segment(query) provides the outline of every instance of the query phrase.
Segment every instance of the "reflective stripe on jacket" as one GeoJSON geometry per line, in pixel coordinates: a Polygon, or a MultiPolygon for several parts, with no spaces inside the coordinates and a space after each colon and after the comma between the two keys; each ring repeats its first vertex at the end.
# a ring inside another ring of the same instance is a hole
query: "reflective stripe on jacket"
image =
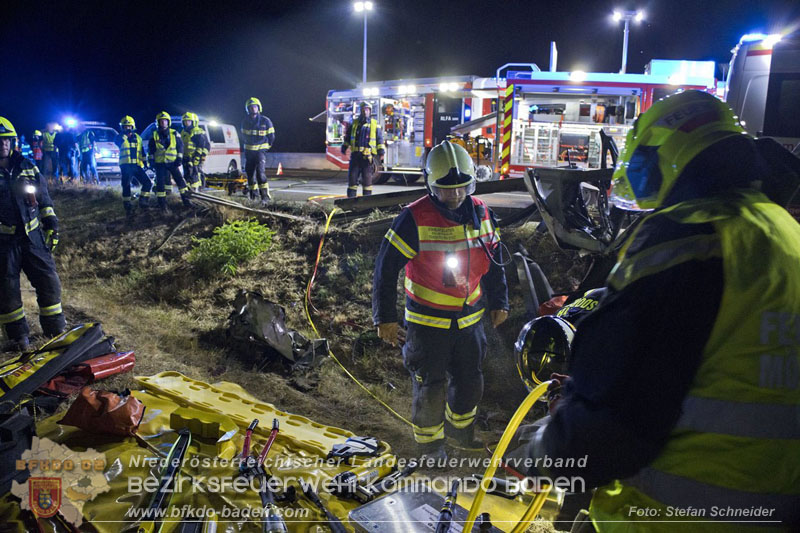
{"type": "Polygon", "coordinates": [[[47,152],[52,152],[56,150],[55,143],[56,132],[52,132],[45,131],[43,134],[43,150],[47,152]]]}
{"type": "Polygon", "coordinates": [[[127,135],[123,134],[118,137],[117,145],[120,147],[119,155],[119,164],[134,164],[143,167],[144,165],[144,151],[141,137],[134,132],[132,138],[127,135]]]}
{"type": "MultiPolygon", "coordinates": [[[[698,531],[731,531],[731,525],[724,520],[751,520],[786,521],[800,516],[800,345],[800,226],[785,210],[754,190],[739,190],[720,197],[683,202],[654,213],[649,217],[667,217],[680,224],[713,224],[714,233],[676,239],[627,255],[627,249],[637,236],[632,234],[607,282],[612,289],[623,290],[636,281],[687,261],[721,258],[725,275],[722,303],[693,382],[683,402],[682,413],[657,459],[633,476],[597,489],[589,511],[599,531],[629,531],[634,520],[637,531],[674,531],[676,526],[664,520],[686,520],[669,509],[696,509],[704,513],[700,519],[711,522],[696,525],[698,531]],[[736,515],[725,510],[766,508],[769,515],[736,515]],[[642,517],[636,509],[652,509],[652,518],[642,517]]],[[[787,523],[757,524],[765,527],[788,528],[787,523]]]]}
{"type": "Polygon", "coordinates": [[[351,152],[360,152],[367,156],[372,155],[377,155],[385,150],[381,133],[376,120],[371,118],[369,124],[369,132],[368,136],[362,133],[362,126],[367,126],[359,120],[355,120],[350,127],[349,144],[351,152]],[[363,143],[364,138],[368,138],[367,143],[363,143]]]}
{"type": "Polygon", "coordinates": [[[169,128],[168,146],[164,146],[162,143],[162,139],[157,128],[153,133],[153,139],[155,143],[156,150],[154,156],[155,163],[170,163],[175,162],[178,156],[176,133],[174,129],[169,128]]]}
{"type": "Polygon", "coordinates": [[[405,289],[409,298],[422,305],[448,311],[460,311],[465,305],[475,305],[481,297],[480,279],[489,271],[490,261],[480,241],[482,240],[492,253],[499,240],[490,218],[489,211],[482,200],[472,197],[473,204],[484,206],[478,230],[471,224],[459,224],[444,217],[427,196],[409,205],[409,209],[417,226],[419,241],[419,250],[406,265],[405,289]]]}

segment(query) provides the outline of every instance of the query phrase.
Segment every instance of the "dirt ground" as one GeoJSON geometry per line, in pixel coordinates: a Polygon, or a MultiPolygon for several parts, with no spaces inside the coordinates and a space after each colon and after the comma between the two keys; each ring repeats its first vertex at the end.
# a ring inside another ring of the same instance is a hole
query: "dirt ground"
{"type": "MultiPolygon", "coordinates": [[[[172,370],[203,381],[235,381],[253,395],[283,410],[312,418],[319,423],[346,428],[358,434],[373,435],[389,443],[397,454],[409,457],[415,455],[411,429],[355,386],[337,365],[329,360],[318,369],[302,375],[287,373],[280,364],[270,365],[268,371],[257,371],[261,359],[255,353],[238,350],[225,339],[226,322],[239,289],[255,290],[286,308],[287,325],[310,338],[315,337],[304,312],[304,296],[324,226],[324,211],[315,204],[280,204],[270,208],[311,217],[311,224],[265,217],[261,221],[276,231],[271,249],[239,269],[235,277],[203,277],[186,259],[194,237],[208,237],[223,221],[243,217],[238,211],[223,208],[191,213],[181,209],[175,197],[172,214],[162,215],[153,210],[141,213],[131,220],[125,217],[118,191],[77,187],[52,191],[61,226],[61,240],[56,258],[64,290],[62,299],[69,324],[90,320],[102,322],[105,331],[116,338],[118,349],[136,351],[136,371],[95,384],[99,388],[118,390],[133,386],[132,377],[172,370]],[[164,242],[185,216],[186,221],[164,242]]],[[[370,223],[393,215],[377,211],[366,219],[334,221],[327,236],[312,293],[312,319],[341,362],[381,399],[405,417],[410,418],[410,379],[402,364],[401,350],[378,341],[371,319],[371,294],[374,259],[384,231],[369,231],[370,223]]],[[[479,408],[479,436],[487,442],[498,441],[511,415],[526,394],[514,365],[513,344],[523,323],[524,306],[512,264],[507,269],[511,307],[510,319],[496,330],[484,322],[490,346],[485,363],[485,393],[479,408]]],[[[538,231],[534,222],[502,230],[503,240],[513,253],[522,244],[542,267],[557,293],[574,290],[588,265],[586,260],[558,249],[547,234],[538,231]]],[[[26,307],[35,309],[33,291],[25,291],[26,307]]],[[[403,306],[402,286],[398,282],[398,310],[403,306]]]]}

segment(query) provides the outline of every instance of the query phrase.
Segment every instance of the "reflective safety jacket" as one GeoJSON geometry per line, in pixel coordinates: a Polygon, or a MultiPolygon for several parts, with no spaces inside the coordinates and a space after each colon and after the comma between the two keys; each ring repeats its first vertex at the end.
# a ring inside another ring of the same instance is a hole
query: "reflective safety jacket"
{"type": "Polygon", "coordinates": [[[43,139],[40,137],[33,137],[30,144],[34,160],[38,161],[43,158],[43,139]]]}
{"type": "Polygon", "coordinates": [[[198,164],[204,161],[209,152],[210,144],[204,130],[197,126],[195,126],[189,130],[183,129],[181,133],[181,138],[184,146],[183,153],[183,161],[189,163],[198,164]]]}
{"type": "Polygon", "coordinates": [[[142,140],[139,134],[132,133],[128,135],[124,134],[117,135],[114,142],[119,148],[119,165],[132,164],[144,167],[145,158],[142,140]]]}
{"type": "Polygon", "coordinates": [[[15,236],[26,236],[40,229],[40,221],[45,230],[58,230],[58,222],[46,184],[34,163],[17,152],[11,152],[9,168],[0,169],[0,243],[15,236]]]}
{"type": "Polygon", "coordinates": [[[241,126],[241,130],[243,138],[244,148],[247,151],[254,151],[269,150],[274,143],[275,135],[275,130],[270,119],[263,115],[258,114],[254,120],[249,114],[244,119],[241,126]]]}
{"type": "Polygon", "coordinates": [[[386,235],[377,259],[373,287],[373,319],[376,324],[396,321],[395,305],[397,276],[400,268],[405,264],[406,321],[436,328],[448,329],[455,323],[461,329],[479,322],[483,314],[482,286],[486,289],[489,309],[508,309],[506,281],[503,268],[490,260],[488,254],[498,263],[502,263],[499,233],[495,228],[490,211],[482,200],[471,197],[455,212],[438,207],[429,195],[410,205],[399,215],[386,235]]]}
{"type": "Polygon", "coordinates": [[[371,118],[369,122],[369,128],[360,117],[359,119],[353,122],[347,130],[345,135],[344,144],[350,148],[352,153],[359,152],[366,156],[379,155],[383,155],[385,151],[382,132],[377,123],[377,119],[371,118]]]}
{"type": "Polygon", "coordinates": [[[148,158],[151,163],[162,164],[180,164],[183,151],[183,144],[181,138],[173,128],[168,128],[168,134],[162,134],[159,129],[154,130],[153,135],[149,142],[148,149],[148,158]]]}
{"type": "Polygon", "coordinates": [[[95,136],[94,132],[90,130],[86,130],[80,134],[78,141],[79,143],[80,150],[82,154],[90,151],[94,148],[95,144],[95,136]]]}
{"type": "Polygon", "coordinates": [[[43,150],[46,152],[51,152],[56,151],[55,138],[58,132],[52,132],[45,131],[43,134],[43,150]]]}
{"type": "Polygon", "coordinates": [[[785,210],[754,190],[737,190],[719,196],[682,202],[654,213],[648,219],[663,218],[679,225],[711,225],[714,232],[685,237],[629,253],[638,233],[631,236],[607,282],[612,290],[623,291],[639,280],[690,261],[721,259],[724,275],[722,303],[704,348],[699,366],[683,403],[680,415],[658,457],[631,477],[613,482],[596,490],[589,512],[599,531],[650,531],[674,531],[676,526],[663,520],[685,520],[671,510],[703,509],[702,519],[720,522],[698,524],[697,531],[731,531],[731,525],[723,520],[768,520],[784,522],[758,525],[778,529],[790,527],[788,521],[800,518],[800,357],[800,226],[785,210]],[[769,515],[742,515],[734,513],[755,508],[768,509],[769,515]],[[637,509],[653,510],[643,518],[637,509]]]}

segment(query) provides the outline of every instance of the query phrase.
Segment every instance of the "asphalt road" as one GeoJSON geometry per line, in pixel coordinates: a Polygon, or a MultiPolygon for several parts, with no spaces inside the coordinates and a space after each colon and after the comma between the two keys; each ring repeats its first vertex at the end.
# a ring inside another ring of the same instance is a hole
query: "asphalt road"
{"type": "MultiPolygon", "coordinates": [[[[346,197],[347,181],[346,172],[326,171],[286,170],[282,176],[269,176],[270,191],[274,199],[278,200],[304,202],[311,200],[332,205],[337,198],[342,198],[346,197]]],[[[491,193],[480,197],[492,208],[500,207],[511,209],[520,209],[528,207],[533,202],[526,192],[491,193]]],[[[373,194],[379,194],[423,188],[422,180],[410,185],[398,184],[390,180],[387,184],[373,186],[373,194]]],[[[113,187],[120,187],[119,175],[106,175],[103,183],[113,187]]],[[[220,194],[226,196],[224,192],[206,188],[204,192],[220,194]]],[[[243,192],[237,192],[234,197],[241,197],[243,192]]],[[[268,169],[268,174],[274,174],[274,169],[268,169]]]]}

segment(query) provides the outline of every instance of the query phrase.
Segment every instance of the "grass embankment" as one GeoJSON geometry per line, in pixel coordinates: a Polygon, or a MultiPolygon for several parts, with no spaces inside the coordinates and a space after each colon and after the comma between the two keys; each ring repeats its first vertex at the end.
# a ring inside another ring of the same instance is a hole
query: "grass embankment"
{"type": "MultiPolygon", "coordinates": [[[[188,219],[162,247],[163,241],[181,220],[178,214],[163,216],[154,211],[143,213],[131,220],[125,218],[118,193],[105,190],[69,189],[53,192],[61,224],[61,242],[56,258],[64,288],[63,300],[69,324],[89,319],[102,322],[107,333],[115,337],[119,348],[137,352],[136,375],[148,375],[171,369],[203,381],[235,381],[253,395],[281,409],[310,417],[318,422],[376,436],[390,443],[396,452],[410,457],[414,450],[411,429],[362,392],[331,362],[304,376],[277,371],[255,371],[257,353],[241,353],[226,343],[225,328],[235,295],[240,289],[255,290],[286,308],[287,326],[314,338],[303,310],[304,294],[324,225],[320,208],[285,204],[276,207],[295,213],[316,214],[316,223],[265,221],[275,232],[271,249],[238,268],[233,277],[203,275],[186,260],[193,246],[192,236],[207,237],[226,220],[242,217],[232,210],[214,210],[188,219]]],[[[371,319],[371,278],[381,233],[370,233],[358,222],[330,226],[312,295],[317,312],[312,311],[314,322],[340,360],[380,397],[404,416],[410,417],[410,381],[398,349],[376,342],[371,319]]],[[[525,393],[514,366],[513,343],[523,323],[523,304],[513,267],[508,268],[512,310],[510,319],[497,330],[486,324],[490,350],[485,363],[486,389],[479,413],[482,438],[496,440],[525,393]]],[[[585,261],[557,249],[547,235],[535,231],[533,223],[503,231],[503,238],[513,253],[522,242],[548,275],[556,291],[572,290],[586,266],[585,261]]],[[[102,388],[119,389],[132,385],[131,374],[98,383],[102,388]]],[[[402,305],[401,287],[398,283],[398,305],[402,305]]]]}

